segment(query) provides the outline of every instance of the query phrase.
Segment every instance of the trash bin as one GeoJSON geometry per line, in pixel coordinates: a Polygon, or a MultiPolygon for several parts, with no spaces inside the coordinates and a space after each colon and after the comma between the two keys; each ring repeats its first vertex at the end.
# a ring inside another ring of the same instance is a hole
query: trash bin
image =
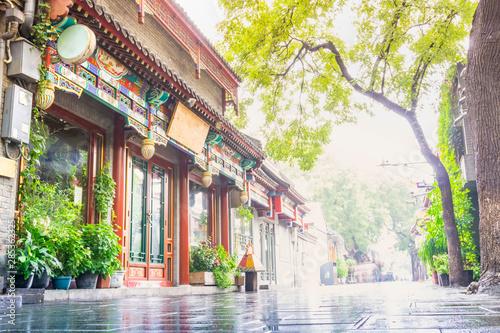
{"type": "Polygon", "coordinates": [[[323,264],[320,268],[320,274],[321,284],[326,285],[334,285],[337,277],[336,267],[336,263],[334,262],[330,262],[323,264]]]}

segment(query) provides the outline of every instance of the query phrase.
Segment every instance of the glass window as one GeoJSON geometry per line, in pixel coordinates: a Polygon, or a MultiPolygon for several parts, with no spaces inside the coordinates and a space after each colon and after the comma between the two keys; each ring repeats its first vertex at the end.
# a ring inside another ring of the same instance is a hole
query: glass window
{"type": "Polygon", "coordinates": [[[52,117],[48,115],[44,117],[44,131],[48,131],[48,138],[46,141],[46,149],[40,157],[40,164],[38,168],[41,182],[57,186],[57,190],[56,194],[69,198],[80,211],[80,219],[85,221],[87,208],[88,194],[88,162],[90,139],[90,133],[74,125],[52,117]]]}
{"type": "Polygon", "coordinates": [[[200,184],[190,181],[189,184],[189,241],[191,246],[201,241],[206,241],[208,238],[208,190],[200,184]]]}
{"type": "Polygon", "coordinates": [[[242,253],[244,254],[246,250],[246,246],[249,242],[253,244],[252,238],[251,221],[249,225],[245,224],[236,212],[237,208],[231,208],[231,212],[234,229],[235,243],[236,241],[235,247],[240,254],[242,253]]]}

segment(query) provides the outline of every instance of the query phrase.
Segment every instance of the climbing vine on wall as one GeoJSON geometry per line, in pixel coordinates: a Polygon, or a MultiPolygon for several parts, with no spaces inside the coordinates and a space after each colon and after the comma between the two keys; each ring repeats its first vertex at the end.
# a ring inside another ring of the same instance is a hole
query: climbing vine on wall
{"type": "MultiPolygon", "coordinates": [[[[456,134],[460,129],[453,126],[454,118],[454,105],[457,105],[456,100],[454,83],[456,80],[456,70],[453,66],[448,72],[447,79],[441,88],[441,101],[439,109],[438,148],[440,153],[440,157],[448,172],[449,173],[456,219],[464,262],[465,266],[464,269],[475,269],[475,275],[477,275],[479,267],[478,259],[478,251],[474,242],[472,228],[473,218],[471,214],[472,206],[468,193],[469,191],[463,187],[464,181],[462,177],[460,168],[457,162],[456,151],[457,144],[454,141],[456,134]]],[[[436,186],[429,194],[432,203],[428,210],[428,215],[431,219],[427,224],[425,239],[420,248],[419,253],[423,260],[433,267],[433,255],[446,253],[446,237],[443,222],[443,212],[441,202],[440,188],[436,186]]]]}

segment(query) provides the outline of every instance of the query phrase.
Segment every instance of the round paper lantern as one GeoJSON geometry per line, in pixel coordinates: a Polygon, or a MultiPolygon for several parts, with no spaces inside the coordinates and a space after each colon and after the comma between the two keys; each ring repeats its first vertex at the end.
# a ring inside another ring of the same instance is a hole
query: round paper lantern
{"type": "Polygon", "coordinates": [[[43,110],[45,110],[49,108],[52,104],[54,100],[54,98],[55,90],[52,82],[48,81],[42,81],[44,82],[39,82],[36,93],[35,97],[37,105],[43,110]]]}
{"type": "Polygon", "coordinates": [[[211,185],[212,181],[212,175],[210,171],[205,171],[202,175],[202,182],[204,186],[208,188],[211,185]]]}
{"type": "Polygon", "coordinates": [[[146,138],[142,140],[142,143],[141,152],[144,158],[148,160],[154,155],[155,151],[155,149],[154,140],[150,138],[146,138]]]}
{"type": "Polygon", "coordinates": [[[248,200],[248,195],[246,191],[247,190],[244,190],[240,192],[240,200],[242,204],[246,204],[248,200]]]}
{"type": "Polygon", "coordinates": [[[93,31],[85,25],[77,24],[64,30],[60,35],[57,42],[57,51],[61,59],[68,64],[78,65],[86,61],[93,53],[96,47],[96,37],[93,31]]]}

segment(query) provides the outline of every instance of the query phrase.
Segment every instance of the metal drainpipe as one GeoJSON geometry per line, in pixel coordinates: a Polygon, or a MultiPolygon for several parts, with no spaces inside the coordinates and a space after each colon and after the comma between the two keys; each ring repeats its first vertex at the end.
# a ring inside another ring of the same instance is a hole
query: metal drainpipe
{"type": "Polygon", "coordinates": [[[21,35],[26,38],[30,38],[30,32],[33,25],[34,20],[35,6],[35,0],[26,0],[25,2],[24,9],[25,21],[22,26],[21,31],[21,35]]]}
{"type": "Polygon", "coordinates": [[[10,27],[7,32],[3,33],[5,34],[0,35],[0,107],[2,104],[2,100],[1,100],[3,93],[3,83],[4,69],[5,51],[6,41],[11,39],[15,37],[17,35],[19,27],[19,23],[15,22],[11,22],[13,23],[10,23],[10,27]]]}

